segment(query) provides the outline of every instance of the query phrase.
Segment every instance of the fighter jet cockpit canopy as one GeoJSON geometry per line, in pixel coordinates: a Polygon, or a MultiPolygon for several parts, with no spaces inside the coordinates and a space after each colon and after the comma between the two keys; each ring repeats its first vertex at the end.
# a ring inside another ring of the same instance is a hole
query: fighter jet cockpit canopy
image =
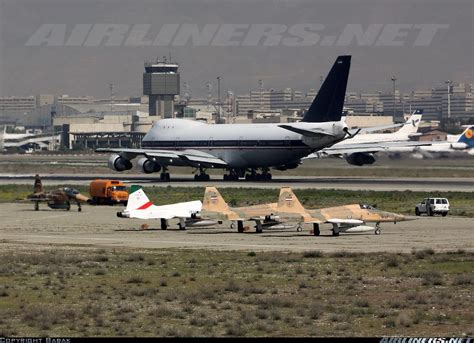
{"type": "Polygon", "coordinates": [[[74,196],[79,194],[79,191],[76,189],[69,187],[64,187],[64,189],[63,189],[65,193],[69,196],[74,196]]]}
{"type": "Polygon", "coordinates": [[[372,205],[364,204],[359,204],[360,208],[363,209],[372,210],[376,210],[376,205],[370,206],[372,205]]]}

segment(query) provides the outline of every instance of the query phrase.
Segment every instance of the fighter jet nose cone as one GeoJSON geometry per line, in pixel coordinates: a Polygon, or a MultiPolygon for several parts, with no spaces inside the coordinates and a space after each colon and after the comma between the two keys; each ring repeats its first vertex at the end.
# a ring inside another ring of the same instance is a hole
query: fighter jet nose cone
{"type": "Polygon", "coordinates": [[[395,217],[397,222],[404,221],[408,220],[407,219],[404,215],[398,215],[395,217]]]}

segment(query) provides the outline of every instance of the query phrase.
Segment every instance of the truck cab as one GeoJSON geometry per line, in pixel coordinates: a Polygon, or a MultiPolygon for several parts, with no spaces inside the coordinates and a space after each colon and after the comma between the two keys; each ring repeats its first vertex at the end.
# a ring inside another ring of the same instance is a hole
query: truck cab
{"type": "Polygon", "coordinates": [[[445,217],[449,211],[449,202],[447,198],[425,198],[423,201],[416,205],[415,210],[415,214],[419,217],[422,213],[426,213],[428,216],[432,216],[436,214],[440,214],[445,217]]]}

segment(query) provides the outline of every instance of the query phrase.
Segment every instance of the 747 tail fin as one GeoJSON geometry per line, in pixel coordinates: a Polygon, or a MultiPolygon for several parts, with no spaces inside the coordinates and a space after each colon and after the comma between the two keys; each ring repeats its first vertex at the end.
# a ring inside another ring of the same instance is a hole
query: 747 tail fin
{"type": "Polygon", "coordinates": [[[340,121],[342,114],[344,101],[350,68],[351,56],[339,56],[336,60],[311,105],[302,120],[302,122],[325,122],[340,121]]]}

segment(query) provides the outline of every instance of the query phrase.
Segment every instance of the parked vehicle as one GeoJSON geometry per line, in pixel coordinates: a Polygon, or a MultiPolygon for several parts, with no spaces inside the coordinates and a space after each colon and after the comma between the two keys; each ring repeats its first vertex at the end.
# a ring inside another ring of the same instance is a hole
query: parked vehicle
{"type": "Polygon", "coordinates": [[[432,216],[436,214],[441,214],[443,217],[447,215],[449,211],[449,202],[447,198],[425,198],[422,202],[416,205],[415,210],[415,214],[419,217],[422,213],[426,213],[428,216],[432,216]]]}
{"type": "Polygon", "coordinates": [[[91,199],[90,200],[90,204],[97,205],[107,204],[108,205],[121,204],[126,205],[128,200],[129,192],[128,194],[127,188],[123,182],[116,180],[96,179],[90,183],[89,191],[91,199]]]}

